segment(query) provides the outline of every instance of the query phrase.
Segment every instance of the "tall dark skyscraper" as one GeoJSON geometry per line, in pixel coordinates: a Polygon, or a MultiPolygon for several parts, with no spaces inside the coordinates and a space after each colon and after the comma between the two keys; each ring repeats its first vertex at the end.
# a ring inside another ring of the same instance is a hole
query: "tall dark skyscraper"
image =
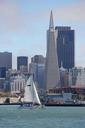
{"type": "Polygon", "coordinates": [[[5,78],[6,76],[6,67],[0,67],[0,78],[5,78]]]}
{"type": "Polygon", "coordinates": [[[50,20],[49,29],[47,31],[47,47],[46,62],[46,68],[45,73],[46,71],[45,76],[46,74],[45,79],[46,79],[45,82],[46,86],[46,90],[52,89],[58,87],[59,85],[60,80],[60,76],[58,64],[58,61],[56,49],[56,39],[57,37],[56,32],[54,28],[53,17],[52,11],[51,10],[50,20]]]}
{"type": "Polygon", "coordinates": [[[57,41],[57,49],[58,59],[59,67],[61,67],[61,62],[63,65],[63,67],[67,69],[72,68],[75,66],[75,39],[74,30],[71,29],[71,27],[65,26],[58,26],[60,27],[55,27],[55,31],[56,30],[58,35],[57,38],[56,43],[57,41]]]}
{"type": "Polygon", "coordinates": [[[6,70],[11,69],[12,69],[12,53],[10,52],[0,52],[0,68],[6,68],[6,70]]]}
{"type": "Polygon", "coordinates": [[[27,72],[28,70],[28,57],[26,56],[18,56],[17,59],[17,70],[22,70],[20,71],[27,72]]]}

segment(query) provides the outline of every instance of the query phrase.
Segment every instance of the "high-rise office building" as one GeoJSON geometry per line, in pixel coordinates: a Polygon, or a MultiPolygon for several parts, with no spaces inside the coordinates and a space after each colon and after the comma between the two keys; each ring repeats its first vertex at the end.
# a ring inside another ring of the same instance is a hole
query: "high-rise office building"
{"type": "Polygon", "coordinates": [[[17,59],[17,70],[19,70],[23,72],[28,72],[28,57],[26,56],[18,56],[17,59]]]}
{"type": "Polygon", "coordinates": [[[75,65],[75,42],[74,44],[75,41],[74,30],[71,29],[71,27],[65,26],[59,26],[55,27],[55,29],[58,35],[56,41],[57,47],[58,61],[59,67],[61,67],[61,63],[62,63],[64,68],[69,69],[74,67],[75,65]]]}
{"type": "Polygon", "coordinates": [[[5,78],[6,76],[6,67],[0,67],[0,78],[5,78]]]}
{"type": "Polygon", "coordinates": [[[36,81],[40,90],[43,89],[44,91],[45,87],[45,82],[44,84],[45,80],[44,82],[45,69],[45,64],[34,63],[30,63],[29,68],[29,73],[32,74],[33,74],[34,79],[35,83],[36,81]]]}
{"type": "Polygon", "coordinates": [[[39,89],[42,90],[43,89],[44,91],[45,87],[45,82],[44,84],[45,80],[44,82],[45,68],[45,57],[42,56],[44,55],[36,55],[31,58],[31,62],[29,66],[29,73],[33,74],[34,78],[34,80],[38,85],[39,89]]]}
{"type": "Polygon", "coordinates": [[[45,58],[41,55],[35,55],[35,56],[31,58],[31,61],[32,63],[43,64],[45,63],[45,58]]]}
{"type": "Polygon", "coordinates": [[[12,69],[12,53],[8,52],[0,52],[0,68],[4,67],[5,68],[7,69],[5,70],[12,69]]]}
{"type": "Polygon", "coordinates": [[[58,85],[59,87],[60,77],[60,76],[58,64],[58,60],[56,50],[56,39],[57,37],[56,32],[54,28],[53,19],[53,15],[51,10],[50,21],[49,28],[47,32],[47,50],[46,61],[46,65],[45,76],[46,74],[45,78],[46,78],[45,82],[46,90],[52,89],[57,87],[58,85]]]}

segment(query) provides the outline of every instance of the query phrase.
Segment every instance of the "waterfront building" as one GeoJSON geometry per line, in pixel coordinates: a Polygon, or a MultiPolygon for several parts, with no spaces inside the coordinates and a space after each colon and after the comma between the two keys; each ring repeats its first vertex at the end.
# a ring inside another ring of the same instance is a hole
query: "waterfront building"
{"type": "Polygon", "coordinates": [[[17,59],[17,70],[20,70],[22,72],[28,72],[28,57],[26,56],[18,56],[17,59]]]}
{"type": "Polygon", "coordinates": [[[12,53],[10,52],[0,52],[0,65],[1,69],[3,67],[7,69],[5,70],[12,69],[12,53]]]}
{"type": "Polygon", "coordinates": [[[54,104],[55,105],[56,104],[60,104],[69,103],[73,103],[72,94],[73,93],[69,93],[65,92],[67,93],[48,93],[46,96],[46,104],[51,104],[49,105],[54,104]]]}
{"type": "Polygon", "coordinates": [[[47,32],[47,47],[46,62],[45,77],[45,84],[47,92],[49,89],[58,87],[60,82],[60,76],[58,64],[58,61],[56,49],[56,40],[57,36],[56,32],[54,28],[53,17],[52,11],[51,10],[50,21],[49,28],[47,32]]]}
{"type": "Polygon", "coordinates": [[[65,26],[58,26],[56,27],[55,28],[55,29],[57,33],[57,37],[56,41],[57,47],[58,60],[59,68],[61,65],[61,61],[63,63],[63,67],[67,69],[69,69],[75,67],[75,37],[74,30],[71,29],[71,27],[65,26]]]}

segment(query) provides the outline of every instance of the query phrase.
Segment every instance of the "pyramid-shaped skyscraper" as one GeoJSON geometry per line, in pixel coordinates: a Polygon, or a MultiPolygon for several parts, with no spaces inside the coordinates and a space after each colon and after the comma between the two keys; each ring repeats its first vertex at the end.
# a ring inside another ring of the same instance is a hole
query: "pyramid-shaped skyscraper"
{"type": "Polygon", "coordinates": [[[46,90],[53,89],[59,86],[60,80],[60,76],[58,64],[58,59],[56,51],[56,37],[57,39],[56,34],[57,36],[55,29],[54,30],[53,15],[51,10],[50,18],[49,29],[47,31],[47,50],[46,59],[46,63],[45,78],[45,82],[46,90]]]}

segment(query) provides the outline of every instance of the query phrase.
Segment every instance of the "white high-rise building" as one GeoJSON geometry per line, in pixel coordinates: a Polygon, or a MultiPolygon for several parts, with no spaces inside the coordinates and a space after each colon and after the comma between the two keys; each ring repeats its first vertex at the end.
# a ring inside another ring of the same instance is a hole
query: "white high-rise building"
{"type": "Polygon", "coordinates": [[[12,77],[13,81],[12,79],[10,83],[11,87],[11,93],[19,93],[24,90],[26,82],[25,78],[22,77],[24,76],[17,75],[19,76],[15,76],[13,79],[12,77]]]}
{"type": "Polygon", "coordinates": [[[46,70],[45,75],[46,75],[45,78],[46,78],[45,82],[46,90],[53,89],[59,86],[60,80],[60,76],[58,64],[58,59],[56,51],[56,39],[57,37],[56,36],[57,34],[54,28],[53,17],[52,11],[51,10],[50,20],[49,29],[47,31],[47,47],[46,62],[46,68],[45,72],[46,70]]]}
{"type": "Polygon", "coordinates": [[[78,73],[76,81],[76,86],[79,87],[85,87],[85,69],[83,68],[81,68],[78,72],[78,73]]]}

